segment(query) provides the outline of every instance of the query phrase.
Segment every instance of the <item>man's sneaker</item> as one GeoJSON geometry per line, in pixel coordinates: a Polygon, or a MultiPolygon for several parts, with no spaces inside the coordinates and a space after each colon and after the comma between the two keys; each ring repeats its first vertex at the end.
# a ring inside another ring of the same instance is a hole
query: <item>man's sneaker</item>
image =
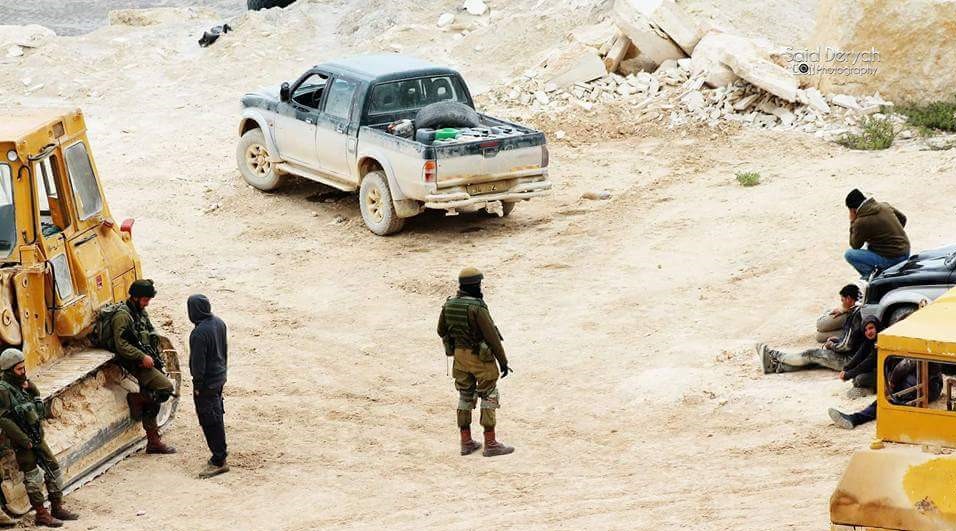
{"type": "Polygon", "coordinates": [[[843,413],[831,407],[828,411],[829,416],[835,425],[840,428],[850,430],[854,429],[855,425],[854,425],[850,416],[843,413]]]}
{"type": "Polygon", "coordinates": [[[230,468],[226,462],[224,462],[220,465],[216,465],[210,461],[206,465],[204,469],[197,476],[202,479],[210,478],[215,476],[221,474],[228,472],[230,468]]]}
{"type": "Polygon", "coordinates": [[[862,398],[874,393],[873,391],[867,388],[853,387],[846,392],[847,398],[854,399],[862,398]]]}
{"type": "Polygon", "coordinates": [[[761,359],[764,374],[775,373],[778,365],[769,348],[765,343],[757,343],[755,346],[755,350],[757,354],[761,359]]]}

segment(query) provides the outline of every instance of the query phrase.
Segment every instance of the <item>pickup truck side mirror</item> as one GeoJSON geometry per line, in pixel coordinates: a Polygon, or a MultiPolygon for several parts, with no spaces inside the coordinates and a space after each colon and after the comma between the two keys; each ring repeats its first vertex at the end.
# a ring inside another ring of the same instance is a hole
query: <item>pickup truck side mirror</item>
{"type": "Polygon", "coordinates": [[[290,86],[288,82],[282,82],[280,89],[280,101],[287,102],[290,98],[290,86]]]}

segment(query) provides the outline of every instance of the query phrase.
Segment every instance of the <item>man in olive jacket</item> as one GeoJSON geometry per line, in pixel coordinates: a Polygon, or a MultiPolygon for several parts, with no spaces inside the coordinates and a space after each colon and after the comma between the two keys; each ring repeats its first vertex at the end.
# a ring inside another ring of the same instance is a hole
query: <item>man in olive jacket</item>
{"type": "Polygon", "coordinates": [[[499,333],[484,302],[481,287],[482,273],[474,267],[463,269],[459,275],[459,291],[455,297],[450,297],[444,304],[438,321],[437,332],[444,342],[446,355],[454,357],[453,374],[456,388],[460,395],[457,413],[457,418],[461,436],[461,455],[468,455],[482,448],[471,436],[472,410],[476,409],[477,399],[481,399],[480,423],[484,429],[484,456],[489,457],[513,453],[514,448],[497,441],[495,433],[496,421],[496,410],[499,406],[498,379],[506,377],[510,371],[499,333]]]}
{"type": "Polygon", "coordinates": [[[850,228],[849,248],[845,253],[845,259],[865,280],[877,268],[884,270],[907,259],[910,252],[910,243],[904,229],[907,220],[906,216],[887,203],[876,201],[873,197],[867,198],[859,189],[854,189],[846,197],[845,204],[849,210],[850,228]]]}
{"type": "Polygon", "coordinates": [[[158,356],[159,339],[151,322],[146,308],[157,292],[151,279],[139,279],[130,284],[128,300],[115,311],[110,322],[112,341],[112,349],[118,363],[137,379],[141,392],[127,394],[127,399],[133,419],[141,419],[147,438],[146,454],[171,454],[176,452],[175,448],[164,443],[159,432],[157,417],[162,404],[172,396],[175,390],[173,384],[160,369],[162,361],[158,356]]]}

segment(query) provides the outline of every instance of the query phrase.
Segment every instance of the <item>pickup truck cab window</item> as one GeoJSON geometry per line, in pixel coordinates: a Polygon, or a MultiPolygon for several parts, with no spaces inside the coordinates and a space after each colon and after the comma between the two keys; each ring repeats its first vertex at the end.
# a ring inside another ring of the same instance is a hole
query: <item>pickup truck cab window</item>
{"type": "Polygon", "coordinates": [[[353,97],[357,86],[356,82],[343,78],[336,78],[333,82],[326,100],[325,113],[331,116],[345,120],[350,119],[353,97]]]}
{"type": "Polygon", "coordinates": [[[455,76],[435,76],[431,77],[401,80],[379,84],[372,88],[368,113],[369,115],[384,114],[418,109],[432,103],[448,100],[469,104],[468,98],[459,78],[455,76]]]}
{"type": "Polygon", "coordinates": [[[293,90],[291,99],[296,103],[304,107],[311,109],[316,110],[320,107],[324,90],[327,84],[328,76],[321,74],[312,74],[304,80],[293,90]]]}

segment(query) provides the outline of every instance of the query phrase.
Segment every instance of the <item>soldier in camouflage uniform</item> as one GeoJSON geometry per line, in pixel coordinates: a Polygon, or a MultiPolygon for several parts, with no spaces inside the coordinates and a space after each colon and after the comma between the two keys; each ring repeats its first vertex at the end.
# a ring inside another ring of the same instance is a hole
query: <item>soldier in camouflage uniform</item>
{"type": "Polygon", "coordinates": [[[461,455],[468,455],[482,448],[481,444],[471,438],[472,411],[476,408],[478,398],[481,399],[480,423],[484,429],[484,456],[489,457],[513,453],[514,448],[498,442],[495,436],[496,410],[499,406],[499,394],[496,386],[499,376],[506,377],[509,372],[508,361],[501,343],[501,336],[491,317],[480,289],[483,276],[479,270],[470,267],[461,271],[459,278],[460,289],[457,295],[448,299],[441,310],[437,330],[445,345],[446,355],[454,357],[453,374],[456,388],[460,396],[457,413],[457,418],[461,436],[461,455]]]}
{"type": "Polygon", "coordinates": [[[147,436],[146,454],[170,454],[176,452],[175,448],[163,443],[158,430],[157,419],[161,404],[170,398],[175,390],[173,384],[157,366],[162,361],[153,357],[158,353],[158,337],[146,311],[149,302],[157,294],[152,280],[140,279],[133,282],[129,289],[129,299],[113,314],[110,324],[113,350],[119,364],[137,379],[141,392],[128,394],[127,399],[133,418],[142,418],[142,423],[147,436]]]}
{"type": "Polygon", "coordinates": [[[41,423],[45,409],[37,388],[27,377],[22,350],[9,348],[0,353],[0,368],[3,372],[0,382],[0,429],[10,442],[19,468],[24,476],[24,484],[31,504],[35,510],[35,522],[37,526],[61,527],[64,520],[77,520],[78,516],[65,508],[63,504],[63,483],[61,471],[55,457],[45,441],[41,423]],[[45,482],[51,505],[50,511],[45,508],[43,488],[45,482]]]}

